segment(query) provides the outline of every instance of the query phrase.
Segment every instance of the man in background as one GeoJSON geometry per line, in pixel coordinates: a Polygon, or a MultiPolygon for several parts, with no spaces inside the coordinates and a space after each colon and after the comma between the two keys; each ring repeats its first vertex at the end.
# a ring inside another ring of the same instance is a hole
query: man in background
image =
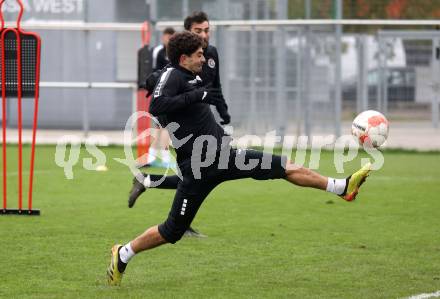
{"type": "Polygon", "coordinates": [[[169,64],[169,60],[166,53],[166,47],[170,38],[175,32],[174,28],[170,27],[168,27],[163,30],[161,40],[162,42],[163,43],[153,48],[152,53],[153,71],[161,70],[162,69],[168,64],[169,64]]]}
{"type": "Polygon", "coordinates": [[[219,90],[222,101],[215,106],[221,118],[220,124],[225,125],[229,124],[231,120],[228,111],[228,107],[223,96],[220,75],[220,63],[217,48],[209,43],[210,37],[210,26],[208,17],[206,13],[201,11],[197,11],[188,16],[184,21],[184,29],[196,34],[202,38],[205,43],[203,47],[204,55],[206,61],[203,65],[201,74],[201,78],[205,86],[210,86],[219,90]]]}

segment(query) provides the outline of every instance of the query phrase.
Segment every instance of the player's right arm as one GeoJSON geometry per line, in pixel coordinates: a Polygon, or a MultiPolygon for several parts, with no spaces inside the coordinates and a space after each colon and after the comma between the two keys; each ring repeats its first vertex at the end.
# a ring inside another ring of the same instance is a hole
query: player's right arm
{"type": "Polygon", "coordinates": [[[222,120],[220,123],[223,125],[229,124],[231,120],[231,118],[228,112],[228,106],[223,96],[221,83],[220,76],[220,64],[217,49],[211,45],[210,49],[212,57],[213,60],[214,58],[215,64],[215,68],[216,74],[214,78],[213,85],[213,87],[220,89],[221,95],[220,99],[216,105],[216,108],[222,120]]]}
{"type": "Polygon", "coordinates": [[[186,107],[196,102],[202,102],[212,97],[211,93],[204,88],[196,88],[189,90],[187,84],[176,69],[172,68],[167,68],[162,74],[159,81],[154,89],[152,101],[150,107],[150,113],[157,116],[174,112],[186,107]]]}

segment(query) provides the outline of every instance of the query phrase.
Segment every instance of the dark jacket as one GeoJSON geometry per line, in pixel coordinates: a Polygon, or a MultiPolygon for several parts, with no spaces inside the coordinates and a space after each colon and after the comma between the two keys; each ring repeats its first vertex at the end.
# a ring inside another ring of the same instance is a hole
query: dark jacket
{"type": "MultiPolygon", "coordinates": [[[[208,47],[204,49],[204,56],[207,62],[203,66],[201,75],[200,75],[205,85],[212,85],[212,87],[218,88],[221,90],[220,70],[220,66],[217,49],[213,45],[208,45],[208,47]]],[[[230,121],[230,117],[228,113],[228,107],[223,96],[223,104],[216,106],[217,110],[224,122],[229,123],[230,121]]]]}
{"type": "Polygon", "coordinates": [[[229,145],[230,138],[223,139],[226,134],[223,129],[216,121],[211,111],[209,104],[203,102],[204,92],[204,83],[200,77],[185,69],[179,66],[170,66],[163,70],[158,83],[154,90],[149,112],[155,116],[162,115],[166,115],[168,123],[177,123],[180,127],[174,132],[169,132],[177,154],[177,161],[179,165],[185,161],[189,160],[192,155],[194,141],[200,136],[212,136],[216,139],[216,144],[210,144],[219,150],[224,146],[229,145]],[[187,142],[182,145],[181,141],[188,138],[187,142]]]}
{"type": "Polygon", "coordinates": [[[164,45],[160,45],[153,48],[152,53],[152,65],[153,71],[162,70],[165,66],[169,64],[169,61],[166,54],[166,49],[164,45]]]}

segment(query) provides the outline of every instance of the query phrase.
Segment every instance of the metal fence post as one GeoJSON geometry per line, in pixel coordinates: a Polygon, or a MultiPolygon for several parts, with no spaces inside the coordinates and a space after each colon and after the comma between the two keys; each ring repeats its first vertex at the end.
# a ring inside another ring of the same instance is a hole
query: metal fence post
{"type": "Polygon", "coordinates": [[[378,70],[377,83],[376,104],[377,109],[380,111],[382,106],[383,90],[383,83],[384,78],[383,69],[384,52],[383,39],[380,35],[378,38],[378,56],[377,54],[378,60],[378,70]]]}
{"type": "Polygon", "coordinates": [[[303,59],[302,54],[303,53],[302,48],[301,39],[302,41],[304,35],[302,30],[298,27],[297,32],[297,38],[298,42],[297,47],[296,69],[297,73],[296,88],[296,106],[295,104],[296,112],[296,122],[297,120],[296,133],[299,137],[302,133],[302,115],[303,117],[302,109],[303,85],[303,68],[301,64],[303,59]]]}
{"type": "MultiPolygon", "coordinates": [[[[342,35],[343,29],[342,25],[338,24],[335,29],[335,33],[336,45],[335,50],[336,58],[335,65],[336,63],[335,70],[335,115],[334,130],[336,137],[341,136],[341,125],[342,97],[342,87],[341,89],[342,81],[342,35]]],[[[336,19],[341,20],[342,18],[342,0],[336,0],[336,19]]]]}
{"type": "MultiPolygon", "coordinates": [[[[257,48],[257,34],[256,27],[253,25],[250,32],[250,54],[249,58],[250,66],[249,86],[250,90],[250,114],[248,120],[248,126],[251,134],[256,134],[257,130],[256,125],[258,124],[257,109],[257,94],[256,90],[257,70],[258,57],[257,48]]],[[[258,14],[258,2],[254,1],[250,4],[250,16],[252,19],[256,19],[258,14]]]]}
{"type": "Polygon", "coordinates": [[[433,87],[434,95],[432,101],[432,124],[434,128],[439,128],[439,119],[440,85],[440,39],[436,37],[433,41],[433,50],[432,63],[433,83],[433,87]]]}
{"type": "Polygon", "coordinates": [[[154,23],[158,20],[158,11],[157,0],[147,0],[148,5],[149,3],[150,11],[150,21],[154,23]]]}
{"type": "Polygon", "coordinates": [[[383,36],[379,36],[379,51],[378,55],[379,59],[379,67],[378,65],[379,71],[378,81],[377,108],[378,110],[385,114],[387,113],[388,99],[388,80],[387,59],[388,55],[387,54],[387,46],[383,36]]]}
{"type": "MultiPolygon", "coordinates": [[[[277,26],[276,37],[276,74],[276,102],[277,126],[277,130],[279,130],[279,135],[284,136],[285,135],[286,113],[286,109],[287,105],[286,100],[286,46],[286,32],[284,26],[277,26]]],[[[288,4],[286,0],[278,0],[277,5],[278,19],[287,19],[287,8],[288,4]]]]}
{"type": "Polygon", "coordinates": [[[310,19],[311,17],[311,0],[304,0],[305,2],[305,19],[310,19]]]}
{"type": "Polygon", "coordinates": [[[137,127],[138,121],[137,117],[133,117],[137,112],[138,108],[137,104],[138,100],[138,87],[135,85],[133,85],[131,89],[132,95],[132,115],[131,113],[132,120],[132,124],[131,122],[132,128],[132,136],[136,136],[137,138],[137,127]]]}
{"type": "MultiPolygon", "coordinates": [[[[304,134],[309,137],[311,137],[311,131],[310,110],[311,106],[310,89],[311,69],[312,65],[311,54],[311,36],[312,34],[310,25],[306,25],[304,32],[304,45],[300,45],[302,55],[303,59],[302,64],[303,73],[301,85],[303,87],[301,95],[302,97],[302,114],[304,118],[304,134]]],[[[311,0],[305,0],[305,9],[306,19],[311,19],[311,0]]]]}
{"type": "MultiPolygon", "coordinates": [[[[85,91],[86,94],[84,98],[83,96],[82,107],[82,126],[84,138],[88,137],[90,129],[89,120],[88,106],[89,106],[91,88],[89,86],[85,91]]],[[[90,86],[90,82],[88,82],[89,84],[90,86]]]]}
{"type": "Polygon", "coordinates": [[[356,112],[359,113],[367,109],[368,105],[368,79],[367,52],[368,54],[367,35],[359,35],[357,38],[357,46],[358,68],[357,93],[356,112]]]}
{"type": "Polygon", "coordinates": [[[388,47],[386,43],[383,43],[384,50],[383,63],[382,68],[383,66],[382,72],[383,70],[383,90],[382,105],[380,109],[380,111],[386,115],[388,111],[388,79],[389,75],[388,67],[388,63],[387,63],[389,55],[388,54],[388,47]]]}
{"type": "Polygon", "coordinates": [[[258,124],[257,115],[257,102],[256,81],[256,77],[257,69],[256,71],[257,57],[257,34],[255,26],[252,25],[250,35],[250,57],[249,55],[250,65],[249,87],[250,99],[250,114],[248,118],[248,123],[249,129],[252,134],[256,134],[256,124],[258,124]]]}
{"type": "Polygon", "coordinates": [[[303,88],[303,106],[304,124],[305,136],[311,137],[311,103],[310,90],[311,70],[312,66],[311,51],[311,30],[309,26],[305,30],[305,37],[303,51],[303,80],[302,84],[303,88]]]}
{"type": "MultiPolygon", "coordinates": [[[[230,52],[228,47],[229,43],[228,34],[226,34],[227,28],[226,26],[216,26],[216,46],[219,52],[220,58],[220,74],[222,85],[222,91],[226,101],[230,100],[230,79],[228,76],[230,69],[229,64],[230,58],[229,54],[230,52]]],[[[217,5],[220,15],[222,19],[228,19],[229,4],[229,0],[225,0],[221,1],[217,0],[217,5]]],[[[231,120],[234,121],[234,118],[231,120]]]]}
{"type": "MultiPolygon", "coordinates": [[[[273,52],[273,47],[272,40],[273,34],[270,30],[266,32],[261,32],[262,38],[263,38],[262,43],[264,46],[260,48],[263,53],[262,57],[263,57],[263,80],[261,85],[265,90],[261,92],[263,101],[263,107],[261,107],[262,111],[270,111],[271,103],[273,96],[271,91],[273,87],[271,80],[272,75],[271,68],[273,67],[272,56],[268,54],[273,52]]],[[[269,3],[266,1],[264,4],[264,19],[270,19],[269,3]]],[[[275,76],[277,76],[279,72],[275,72],[275,76]]],[[[279,10],[277,8],[277,14],[279,14],[279,10]]],[[[278,45],[277,40],[275,45],[278,45]]],[[[279,4],[277,1],[277,5],[279,4]]],[[[272,130],[272,128],[269,129],[272,130]]]]}
{"type": "Polygon", "coordinates": [[[187,0],[183,0],[182,5],[182,17],[185,18],[189,15],[189,1],[187,0]]]}
{"type": "MultiPolygon", "coordinates": [[[[82,101],[82,126],[84,138],[85,140],[89,134],[89,118],[88,107],[90,99],[91,84],[90,69],[91,60],[90,43],[90,31],[85,29],[85,59],[86,77],[89,87],[85,91],[85,95],[82,101]]],[[[85,21],[88,22],[88,6],[86,3],[85,10],[85,21]]]]}

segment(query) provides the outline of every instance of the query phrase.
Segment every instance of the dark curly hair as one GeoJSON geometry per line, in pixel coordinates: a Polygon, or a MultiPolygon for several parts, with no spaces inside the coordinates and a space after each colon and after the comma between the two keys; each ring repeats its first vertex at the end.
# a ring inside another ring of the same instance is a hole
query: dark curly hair
{"type": "Polygon", "coordinates": [[[195,34],[188,31],[184,31],[179,33],[174,34],[170,39],[167,46],[167,55],[170,61],[174,65],[178,65],[181,55],[185,55],[190,56],[200,48],[202,47],[204,43],[202,38],[195,34]]]}
{"type": "Polygon", "coordinates": [[[192,25],[195,23],[199,24],[204,22],[206,21],[210,22],[206,13],[202,11],[195,11],[190,15],[185,18],[184,22],[184,26],[185,30],[190,30],[192,25]]]}

